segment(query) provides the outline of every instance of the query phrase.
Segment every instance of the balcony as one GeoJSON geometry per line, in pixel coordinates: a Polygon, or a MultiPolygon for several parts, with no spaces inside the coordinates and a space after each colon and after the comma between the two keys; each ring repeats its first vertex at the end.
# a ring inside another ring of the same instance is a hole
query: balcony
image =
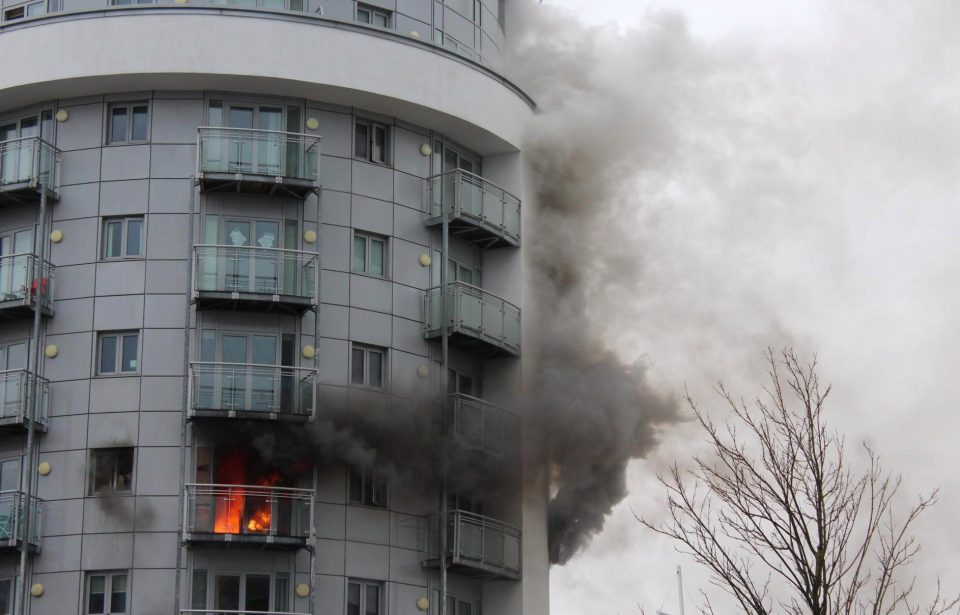
{"type": "Polygon", "coordinates": [[[252,611],[248,609],[243,611],[237,610],[211,609],[179,609],[180,615],[312,615],[307,613],[303,613],[283,611],[252,611]]]}
{"type": "Polygon", "coordinates": [[[30,552],[39,552],[39,545],[41,532],[40,521],[43,502],[34,496],[30,496],[30,507],[24,506],[27,499],[23,492],[10,490],[12,491],[0,491],[0,549],[20,551],[23,547],[25,513],[28,507],[30,516],[29,539],[26,544],[30,552]]]}
{"type": "Polygon", "coordinates": [[[251,129],[199,127],[197,174],[201,189],[208,192],[227,191],[267,195],[284,194],[302,198],[319,189],[318,170],[320,147],[320,137],[303,134],[251,129]]]}
{"type": "Polygon", "coordinates": [[[185,485],[184,540],[191,543],[205,543],[225,546],[236,545],[255,545],[294,549],[307,546],[312,530],[314,490],[267,486],[210,484],[190,484],[185,485]]]}
{"type": "Polygon", "coordinates": [[[500,407],[475,397],[462,394],[450,394],[445,421],[447,433],[452,439],[452,444],[458,449],[510,460],[518,460],[520,449],[520,417],[500,407]]]}
{"type": "Polygon", "coordinates": [[[306,422],[314,416],[314,388],[316,369],[284,366],[230,363],[196,362],[190,364],[190,404],[189,417],[194,418],[228,418],[278,420],[306,422]]]}
{"type": "Polygon", "coordinates": [[[44,190],[47,197],[55,200],[59,199],[59,175],[61,155],[57,148],[38,137],[24,137],[0,142],[0,203],[22,203],[39,200],[44,190]]]}
{"type": "Polygon", "coordinates": [[[316,307],[318,301],[319,271],[317,253],[245,246],[197,245],[194,250],[193,295],[198,307],[260,311],[282,310],[297,314],[316,307]]]}
{"type": "Polygon", "coordinates": [[[492,248],[505,246],[516,247],[520,246],[520,200],[495,184],[467,171],[455,170],[427,178],[427,198],[428,208],[426,226],[441,225],[444,213],[450,218],[450,234],[486,248],[492,248]]]}
{"type": "Polygon", "coordinates": [[[39,377],[24,369],[0,371],[0,426],[0,433],[23,431],[31,426],[42,431],[46,429],[49,403],[49,381],[43,377],[39,377]],[[37,416],[33,417],[34,407],[32,401],[36,385],[40,394],[35,409],[37,416]]]}
{"type": "MultiPolygon", "coordinates": [[[[519,529],[491,518],[460,510],[448,512],[446,565],[462,574],[517,580],[521,578],[521,533],[519,529]]],[[[431,534],[431,543],[428,547],[428,555],[423,563],[425,567],[438,567],[440,563],[439,555],[440,550],[438,533],[434,530],[431,534]]]]}
{"type": "Polygon", "coordinates": [[[53,315],[53,295],[52,290],[55,271],[55,267],[47,261],[42,261],[35,255],[26,253],[0,256],[0,318],[15,318],[31,315],[35,306],[38,287],[42,286],[42,295],[41,312],[46,316],[53,315]]]}
{"type": "Polygon", "coordinates": [[[450,343],[474,350],[485,356],[520,356],[520,309],[496,295],[475,286],[461,282],[455,282],[448,285],[447,312],[449,316],[445,319],[441,318],[442,310],[442,287],[435,287],[427,290],[424,299],[424,339],[433,339],[441,336],[444,319],[450,338],[450,343]]]}

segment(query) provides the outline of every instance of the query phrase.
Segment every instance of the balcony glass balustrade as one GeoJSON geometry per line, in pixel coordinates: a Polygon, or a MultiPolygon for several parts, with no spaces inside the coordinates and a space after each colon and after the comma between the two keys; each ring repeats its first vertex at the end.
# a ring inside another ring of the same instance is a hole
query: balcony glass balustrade
{"type": "Polygon", "coordinates": [[[202,189],[209,191],[221,190],[262,194],[286,193],[301,198],[319,189],[320,137],[305,134],[253,129],[201,127],[199,131],[198,144],[197,176],[202,189]]]}
{"type": "Polygon", "coordinates": [[[319,280],[318,253],[246,246],[199,245],[194,248],[193,296],[200,307],[217,307],[225,304],[232,309],[239,307],[255,311],[266,311],[281,309],[298,314],[317,305],[319,280]]]}
{"type": "Polygon", "coordinates": [[[427,290],[424,299],[424,335],[427,340],[442,336],[442,327],[446,325],[452,343],[475,348],[483,354],[519,356],[521,339],[520,322],[520,308],[490,292],[463,282],[455,282],[448,285],[447,318],[442,318],[442,287],[435,287],[427,290]]]}
{"type": "Polygon", "coordinates": [[[6,431],[25,430],[31,425],[42,430],[46,428],[49,402],[49,382],[46,378],[36,376],[25,369],[0,370],[0,430],[6,431]],[[38,402],[35,406],[32,402],[35,389],[39,391],[38,402]]]}
{"type": "Polygon", "coordinates": [[[520,418],[507,410],[478,398],[462,394],[451,394],[448,399],[447,414],[445,421],[448,436],[452,437],[452,444],[457,447],[472,450],[507,459],[518,459],[520,449],[520,418]]]}
{"type": "Polygon", "coordinates": [[[263,544],[294,548],[305,546],[312,530],[314,490],[269,486],[188,483],[185,487],[184,530],[184,540],[191,542],[240,543],[263,544]]]}
{"type": "Polygon", "coordinates": [[[48,198],[59,199],[59,176],[61,153],[57,148],[38,137],[24,137],[0,142],[0,202],[23,202],[37,200],[41,195],[41,189],[46,191],[48,198]]]}
{"type": "Polygon", "coordinates": [[[33,552],[39,551],[39,541],[41,533],[40,521],[43,501],[34,496],[29,497],[30,505],[26,506],[27,498],[25,494],[17,490],[0,491],[0,547],[19,550],[23,547],[25,516],[29,510],[30,518],[28,548],[33,552]]]}
{"type": "Polygon", "coordinates": [[[444,213],[449,217],[451,233],[467,241],[487,247],[511,246],[516,247],[520,245],[520,200],[492,182],[472,173],[461,170],[455,170],[427,178],[427,226],[441,225],[444,213]]]}
{"type": "Polygon", "coordinates": [[[55,267],[47,261],[41,261],[36,255],[28,253],[0,256],[0,316],[16,317],[31,314],[37,293],[42,290],[42,298],[41,311],[48,316],[53,314],[53,287],[55,267]]]}
{"type": "Polygon", "coordinates": [[[198,417],[261,419],[307,421],[314,415],[314,389],[316,369],[287,366],[229,363],[195,362],[190,364],[190,416],[198,417]]]}
{"type": "MultiPolygon", "coordinates": [[[[521,579],[521,533],[519,529],[492,518],[460,510],[453,510],[448,513],[446,526],[447,536],[446,563],[460,573],[514,579],[521,579]]],[[[440,550],[439,535],[435,530],[431,535],[431,542],[428,546],[428,556],[424,564],[431,567],[435,567],[441,564],[439,556],[440,550]]]]}

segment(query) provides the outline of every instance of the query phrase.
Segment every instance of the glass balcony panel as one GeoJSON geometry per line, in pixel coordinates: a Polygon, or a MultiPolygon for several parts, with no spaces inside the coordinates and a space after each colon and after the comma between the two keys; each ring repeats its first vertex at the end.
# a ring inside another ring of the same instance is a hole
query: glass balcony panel
{"type": "Polygon", "coordinates": [[[484,306],[482,298],[482,293],[472,292],[472,289],[464,288],[454,289],[454,295],[452,298],[457,304],[459,319],[459,326],[472,330],[478,334],[484,329],[484,318],[486,315],[486,306],[484,306]]]}
{"type": "Polygon", "coordinates": [[[288,300],[309,305],[315,304],[317,299],[317,254],[309,252],[242,246],[195,245],[194,281],[195,295],[203,293],[239,293],[253,297],[260,296],[262,301],[273,301],[275,296],[282,302],[288,300]]]}
{"type": "Polygon", "coordinates": [[[206,484],[187,484],[186,489],[186,501],[188,508],[186,534],[208,534],[207,538],[212,539],[233,535],[306,539],[311,531],[309,522],[314,494],[313,490],[269,486],[206,484]]]}
{"type": "Polygon", "coordinates": [[[500,529],[496,527],[486,527],[483,533],[483,537],[484,563],[491,565],[501,567],[504,562],[503,556],[504,544],[504,537],[500,529]]]}
{"type": "MultiPolygon", "coordinates": [[[[454,282],[448,286],[448,312],[450,316],[446,321],[451,334],[460,334],[487,342],[494,348],[517,356],[520,351],[520,309],[493,294],[471,285],[461,282],[454,282]]],[[[424,298],[424,313],[426,320],[424,327],[425,337],[429,339],[441,335],[442,310],[440,286],[426,290],[424,298]]]]}
{"type": "Polygon", "coordinates": [[[483,551],[484,539],[482,526],[467,522],[461,522],[459,529],[459,555],[462,557],[479,561],[483,559],[483,551]]]}
{"type": "Polygon", "coordinates": [[[488,180],[467,171],[458,169],[427,178],[427,225],[440,224],[445,212],[461,238],[490,247],[501,245],[520,245],[520,200],[488,180]]]}
{"type": "MultiPolygon", "coordinates": [[[[492,573],[507,578],[519,578],[521,569],[521,534],[518,529],[492,518],[455,509],[448,514],[448,557],[451,557],[451,564],[458,567],[462,571],[471,569],[486,574],[492,573]]],[[[427,557],[435,559],[438,550],[431,551],[428,544],[427,557]]]]}
{"type": "Polygon", "coordinates": [[[19,190],[35,190],[39,183],[56,198],[58,192],[60,152],[57,148],[37,137],[25,137],[0,142],[0,193],[11,192],[19,190]]]}
{"type": "Polygon", "coordinates": [[[37,415],[35,422],[42,426],[46,425],[48,409],[49,391],[49,382],[44,378],[37,378],[30,372],[24,369],[0,371],[0,419],[15,419],[16,423],[25,424],[34,410],[34,406],[31,402],[35,386],[39,387],[38,403],[35,408],[37,415]]]}
{"type": "Polygon", "coordinates": [[[243,412],[252,414],[246,418],[256,418],[256,414],[309,417],[313,411],[313,388],[316,371],[308,368],[230,363],[205,363],[191,363],[191,411],[243,412]]]}
{"type": "Polygon", "coordinates": [[[23,542],[24,536],[25,517],[29,508],[30,520],[30,534],[28,542],[31,547],[38,547],[41,530],[40,523],[40,516],[42,501],[34,496],[30,496],[30,506],[26,505],[27,499],[25,494],[19,491],[1,491],[0,496],[0,541],[23,542]]]}
{"type": "MultiPolygon", "coordinates": [[[[272,178],[280,177],[314,182],[318,180],[317,156],[320,142],[318,137],[270,130],[260,130],[245,128],[216,128],[204,127],[199,129],[200,139],[199,173],[242,174],[266,176],[272,178]]],[[[249,0],[249,6],[256,6],[256,0],[249,0]]],[[[240,0],[232,0],[231,4],[240,5],[240,0]]],[[[283,0],[275,8],[283,8],[283,0]]]]}
{"type": "Polygon", "coordinates": [[[480,325],[483,330],[484,334],[497,339],[502,339],[504,330],[504,319],[503,306],[502,302],[494,302],[484,301],[482,304],[482,315],[480,325]]]}

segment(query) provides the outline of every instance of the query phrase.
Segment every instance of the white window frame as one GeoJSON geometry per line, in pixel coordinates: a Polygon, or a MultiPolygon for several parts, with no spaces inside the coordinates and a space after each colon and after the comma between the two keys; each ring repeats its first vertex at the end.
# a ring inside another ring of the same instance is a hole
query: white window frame
{"type": "Polygon", "coordinates": [[[385,236],[358,230],[354,230],[353,237],[351,244],[351,272],[385,279],[388,278],[389,264],[388,250],[389,246],[389,238],[385,236]],[[375,242],[382,243],[382,252],[381,273],[374,272],[371,265],[372,261],[371,255],[372,251],[372,247],[375,242]],[[356,267],[357,249],[357,239],[362,239],[364,242],[363,265],[360,269],[356,267]]]}
{"type": "Polygon", "coordinates": [[[354,153],[354,158],[375,164],[385,166],[390,166],[391,134],[390,126],[385,123],[362,118],[355,118],[354,125],[354,139],[353,143],[354,153]],[[362,128],[366,130],[365,142],[366,152],[359,151],[357,144],[359,137],[358,131],[362,128]],[[383,138],[382,146],[377,146],[376,134],[382,134],[383,138]],[[376,152],[377,147],[380,147],[379,156],[376,152]]]}
{"type": "Polygon", "coordinates": [[[96,358],[96,376],[121,376],[137,374],[140,372],[140,330],[122,330],[120,331],[102,331],[97,333],[96,358]],[[136,340],[136,355],[134,367],[125,369],[123,363],[123,350],[126,340],[133,336],[136,340]],[[112,369],[104,370],[102,362],[104,343],[108,339],[114,339],[114,359],[112,369]]]}
{"type": "Polygon", "coordinates": [[[15,6],[9,6],[4,8],[3,17],[3,21],[6,22],[43,15],[48,12],[46,4],[46,0],[40,0],[32,2],[28,2],[15,6]],[[36,7],[40,7],[38,11],[36,7]]]}
{"type": "Polygon", "coordinates": [[[389,485],[385,478],[375,476],[372,471],[364,470],[349,466],[347,477],[347,503],[353,505],[359,505],[380,508],[388,508],[388,501],[389,485]],[[356,480],[360,482],[360,499],[353,497],[351,487],[356,480]]]}
{"type": "Polygon", "coordinates": [[[145,258],[145,237],[146,233],[145,216],[141,215],[131,215],[129,216],[120,216],[104,217],[102,226],[101,255],[101,260],[105,261],[139,259],[145,258]],[[107,250],[109,238],[109,227],[118,223],[122,225],[120,244],[120,255],[116,256],[107,255],[107,250]],[[140,223],[140,238],[138,252],[137,254],[128,254],[128,247],[129,227],[130,223],[135,221],[140,223]]]}
{"type": "Polygon", "coordinates": [[[376,615],[385,615],[384,601],[385,582],[379,581],[353,578],[349,578],[346,587],[346,594],[344,603],[345,609],[345,613],[349,613],[349,598],[351,586],[355,585],[360,587],[360,591],[359,614],[366,615],[369,611],[366,603],[367,595],[366,588],[375,586],[378,590],[378,602],[376,615]]]}
{"type": "Polygon", "coordinates": [[[291,574],[285,571],[277,572],[265,572],[245,570],[241,571],[230,569],[226,570],[215,568],[194,568],[191,573],[190,598],[191,610],[212,610],[215,592],[215,578],[219,575],[239,576],[241,588],[244,588],[247,575],[270,576],[270,606],[272,610],[284,612],[288,611],[292,602],[291,591],[291,574]],[[202,597],[197,593],[198,573],[202,573],[202,597]],[[285,586],[281,590],[281,583],[285,586]]]}
{"type": "Polygon", "coordinates": [[[150,124],[151,114],[149,101],[125,101],[108,104],[106,111],[107,115],[106,122],[106,145],[142,144],[149,143],[150,139],[150,124]],[[133,126],[134,110],[143,107],[146,111],[146,133],[142,139],[133,139],[133,126]],[[126,125],[124,139],[116,138],[113,132],[113,119],[114,111],[118,109],[126,109],[126,125]]]}
{"type": "Polygon", "coordinates": [[[350,385],[358,387],[362,387],[379,390],[384,390],[387,386],[387,361],[388,353],[386,348],[354,343],[351,345],[350,362],[350,385]],[[380,384],[375,384],[372,375],[370,356],[375,354],[380,354],[380,384]],[[354,379],[354,370],[357,359],[355,355],[359,352],[362,352],[362,361],[363,381],[360,382],[354,379]]]}
{"type": "Polygon", "coordinates": [[[90,449],[89,456],[88,485],[87,496],[129,494],[134,493],[134,487],[136,460],[136,454],[135,447],[107,447],[90,449]],[[130,455],[129,486],[119,489],[120,467],[120,455],[130,455]],[[110,472],[109,485],[97,488],[96,481],[98,463],[104,463],[110,472]]]}
{"type": "Polygon", "coordinates": [[[389,10],[357,2],[355,20],[369,26],[388,29],[392,29],[393,25],[393,12],[389,10]],[[382,25],[375,23],[377,16],[382,18],[386,24],[382,25]],[[368,17],[366,22],[361,18],[361,14],[366,14],[368,17]]]}
{"type": "Polygon", "coordinates": [[[87,571],[85,575],[85,586],[83,608],[84,615],[127,615],[130,611],[130,589],[131,585],[130,578],[130,570],[111,570],[109,571],[87,571]],[[93,578],[104,577],[104,602],[102,610],[90,611],[90,602],[93,578]],[[124,577],[124,610],[112,611],[112,597],[115,580],[120,577],[124,577]]]}

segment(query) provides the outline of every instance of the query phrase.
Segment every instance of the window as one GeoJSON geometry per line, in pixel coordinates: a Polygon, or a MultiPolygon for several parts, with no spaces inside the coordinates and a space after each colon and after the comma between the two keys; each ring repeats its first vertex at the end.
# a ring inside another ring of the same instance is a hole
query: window
{"type": "Polygon", "coordinates": [[[133,447],[116,448],[90,449],[90,470],[89,495],[95,495],[132,492],[132,484],[134,451],[133,447]]]}
{"type": "Polygon", "coordinates": [[[39,1],[26,4],[11,8],[4,12],[4,21],[10,21],[27,17],[33,17],[46,13],[45,1],[39,1]]]}
{"type": "MultiPolygon", "coordinates": [[[[448,260],[448,283],[462,282],[482,289],[482,272],[480,267],[468,264],[450,257],[448,260]]],[[[438,287],[441,283],[442,273],[441,268],[443,261],[441,252],[438,250],[433,250],[433,265],[431,273],[432,277],[432,284],[438,287]]]]}
{"type": "Polygon", "coordinates": [[[379,615],[383,612],[381,605],[382,583],[371,581],[363,581],[352,579],[348,581],[347,602],[347,615],[379,615]]]}
{"type": "Polygon", "coordinates": [[[372,121],[357,119],[355,123],[355,158],[365,160],[379,164],[388,164],[389,136],[389,129],[386,125],[372,121]]]}
{"type": "Polygon", "coordinates": [[[122,615],[128,613],[128,603],[127,599],[128,587],[128,572],[98,572],[87,574],[87,597],[85,615],[122,615]]]}
{"type": "Polygon", "coordinates": [[[360,504],[370,506],[387,507],[387,483],[384,478],[376,476],[373,472],[355,469],[351,467],[349,471],[348,482],[348,501],[352,504],[360,504]]]}
{"type": "Polygon", "coordinates": [[[143,258],[144,252],[143,248],[144,238],[144,216],[132,216],[126,217],[108,218],[104,219],[102,260],[132,258],[143,258]]]}
{"type": "Polygon", "coordinates": [[[212,608],[232,613],[242,608],[253,612],[287,612],[290,608],[290,593],[289,576],[285,573],[276,573],[273,577],[273,589],[271,595],[271,576],[267,574],[228,572],[200,569],[194,569],[191,590],[191,606],[198,612],[212,608]]]}
{"type": "Polygon", "coordinates": [[[383,389],[384,383],[384,369],[386,349],[377,347],[361,346],[356,344],[352,347],[351,358],[351,384],[383,389]]]}
{"type": "Polygon", "coordinates": [[[109,132],[107,140],[109,144],[146,142],[148,138],[148,105],[144,103],[113,104],[109,108],[108,128],[109,132]]]}
{"type": "Polygon", "coordinates": [[[15,582],[13,578],[0,579],[0,615],[10,615],[13,611],[13,593],[15,585],[15,582]]]}
{"type": "Polygon", "coordinates": [[[358,22],[383,28],[390,28],[392,24],[392,13],[387,10],[361,4],[357,4],[357,20],[358,22]]]}
{"type": "Polygon", "coordinates": [[[384,277],[386,274],[386,253],[387,237],[356,231],[354,231],[352,266],[352,272],[384,277]]]}
{"type": "MultiPolygon", "coordinates": [[[[448,593],[447,596],[447,607],[446,611],[447,615],[479,615],[481,612],[479,601],[475,602],[466,600],[462,600],[448,593]]],[[[430,615],[438,615],[440,612],[440,598],[438,590],[432,590],[432,599],[430,602],[430,615]]]]}
{"type": "Polygon", "coordinates": [[[138,372],[138,352],[139,332],[133,331],[129,332],[117,332],[99,333],[97,375],[132,373],[138,372]]]}

